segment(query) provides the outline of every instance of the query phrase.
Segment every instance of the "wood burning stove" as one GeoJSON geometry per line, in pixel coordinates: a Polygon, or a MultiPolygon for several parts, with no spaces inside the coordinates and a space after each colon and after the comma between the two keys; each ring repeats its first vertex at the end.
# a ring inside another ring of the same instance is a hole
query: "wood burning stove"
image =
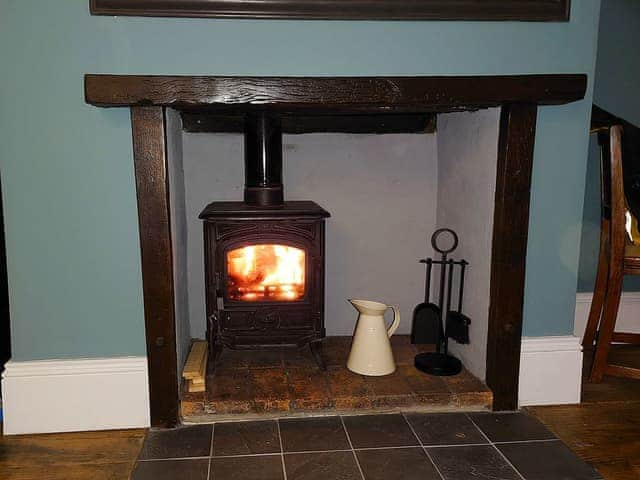
{"type": "Polygon", "coordinates": [[[245,121],[245,179],[244,202],[214,202],[208,205],[199,216],[204,222],[205,271],[207,314],[207,333],[212,356],[216,359],[223,347],[252,349],[288,346],[295,347],[309,346],[320,367],[324,368],[321,351],[321,341],[324,336],[324,237],[325,219],[331,215],[312,201],[284,201],[282,178],[282,138],[279,117],[262,112],[248,115],[245,121]]]}

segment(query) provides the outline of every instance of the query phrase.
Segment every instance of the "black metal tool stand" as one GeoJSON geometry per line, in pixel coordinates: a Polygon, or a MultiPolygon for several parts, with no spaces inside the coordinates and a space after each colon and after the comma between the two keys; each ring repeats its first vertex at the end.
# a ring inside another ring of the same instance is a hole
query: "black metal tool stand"
{"type": "Polygon", "coordinates": [[[445,321],[451,308],[451,297],[454,267],[459,266],[463,268],[468,264],[465,260],[457,261],[448,258],[448,254],[452,252],[457,248],[458,242],[457,234],[452,230],[447,228],[443,228],[435,231],[431,238],[431,243],[435,251],[441,254],[440,260],[425,259],[420,262],[429,265],[440,265],[439,307],[440,317],[439,335],[436,344],[436,352],[421,353],[415,356],[414,363],[417,369],[426,373],[438,376],[449,376],[458,374],[462,368],[461,361],[448,353],[448,338],[445,326],[445,321]],[[451,237],[451,246],[443,249],[438,243],[438,239],[445,233],[451,237]]]}

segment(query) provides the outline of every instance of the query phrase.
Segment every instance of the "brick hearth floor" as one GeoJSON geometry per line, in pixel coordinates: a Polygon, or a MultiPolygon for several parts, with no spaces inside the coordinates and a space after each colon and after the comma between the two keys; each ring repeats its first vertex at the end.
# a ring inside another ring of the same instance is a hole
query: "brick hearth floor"
{"type": "Polygon", "coordinates": [[[478,410],[491,408],[492,394],[485,384],[465,370],[454,377],[438,377],[425,375],[413,367],[414,355],[429,348],[411,345],[408,336],[397,335],[391,338],[397,369],[394,374],[382,377],[367,377],[351,373],[345,366],[350,346],[351,337],[328,337],[324,342],[324,355],[328,368],[324,373],[317,368],[308,348],[298,350],[224,351],[215,370],[210,364],[207,380],[207,391],[202,393],[182,393],[181,411],[185,422],[209,422],[235,418],[301,416],[309,414],[402,410],[409,411],[437,411],[453,409],[478,410]]]}
{"type": "Polygon", "coordinates": [[[223,423],[191,426],[170,430],[153,430],[149,432],[132,475],[132,480],[334,480],[467,480],[471,478],[514,480],[594,480],[602,478],[595,469],[582,461],[563,443],[534,418],[524,413],[453,413],[427,414],[414,412],[381,415],[337,416],[223,423]]]}

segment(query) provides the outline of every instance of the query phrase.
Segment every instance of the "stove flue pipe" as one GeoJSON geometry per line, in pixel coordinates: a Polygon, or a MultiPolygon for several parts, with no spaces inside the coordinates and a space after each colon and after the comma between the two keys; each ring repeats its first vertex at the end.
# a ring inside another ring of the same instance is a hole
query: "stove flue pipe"
{"type": "Polygon", "coordinates": [[[245,177],[244,202],[250,205],[267,207],[282,206],[284,202],[282,174],[282,133],[280,117],[276,114],[264,112],[248,113],[245,119],[245,177]]]}

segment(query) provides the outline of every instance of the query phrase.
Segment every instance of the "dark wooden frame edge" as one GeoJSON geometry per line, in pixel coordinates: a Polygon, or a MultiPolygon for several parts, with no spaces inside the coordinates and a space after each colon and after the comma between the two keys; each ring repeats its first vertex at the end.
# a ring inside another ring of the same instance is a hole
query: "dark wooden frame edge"
{"type": "Polygon", "coordinates": [[[500,77],[474,77],[318,78],[169,77],[86,75],[85,80],[85,100],[94,106],[131,107],[133,141],[139,217],[152,427],[172,427],[179,421],[178,375],[176,362],[175,323],[173,304],[173,272],[166,159],[164,107],[210,110],[215,107],[238,112],[252,107],[308,111],[355,111],[373,114],[394,111],[431,112],[465,110],[501,105],[492,252],[489,321],[487,349],[487,383],[494,393],[494,410],[515,410],[518,405],[517,401],[530,192],[537,105],[567,103],[583,98],[586,87],[586,75],[543,75],[500,77]]]}
{"type": "Polygon", "coordinates": [[[569,20],[570,12],[570,0],[488,0],[481,2],[465,0],[336,0],[264,0],[260,2],[245,0],[90,0],[89,4],[91,15],[142,16],[233,18],[333,20],[418,20],[555,21],[565,22],[569,20]]]}

